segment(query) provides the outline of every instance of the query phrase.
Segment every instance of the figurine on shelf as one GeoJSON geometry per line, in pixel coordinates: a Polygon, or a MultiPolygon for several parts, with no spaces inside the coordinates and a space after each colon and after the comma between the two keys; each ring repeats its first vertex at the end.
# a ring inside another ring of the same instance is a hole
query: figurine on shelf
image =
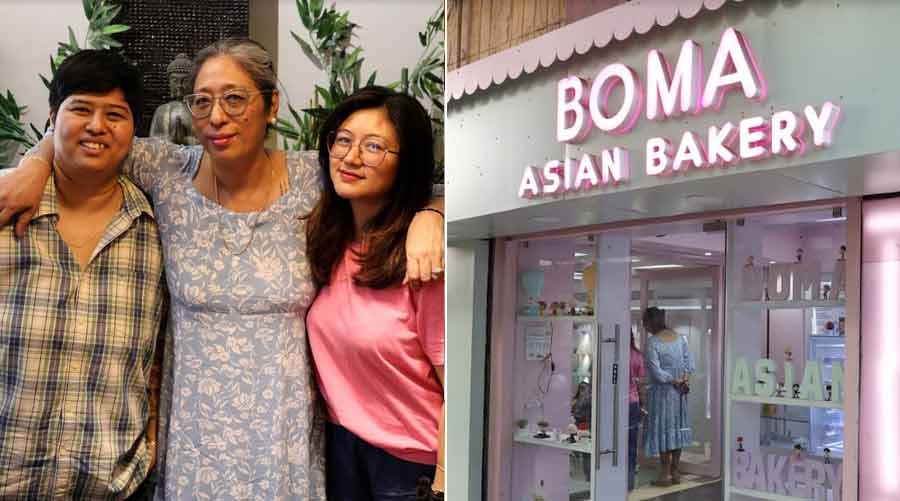
{"type": "Polygon", "coordinates": [[[826,401],[831,401],[832,397],[832,385],[830,384],[826,384],[826,401]]]}
{"type": "Polygon", "coordinates": [[[545,439],[550,438],[550,435],[546,432],[549,427],[549,421],[545,418],[540,418],[537,422],[539,429],[538,433],[534,435],[534,438],[541,439],[545,439]]]}
{"type": "Polygon", "coordinates": [[[574,423],[570,423],[567,428],[568,437],[566,440],[567,443],[573,444],[577,442],[578,428],[574,423]]]}
{"type": "Polygon", "coordinates": [[[745,450],[743,446],[743,438],[742,436],[738,436],[736,440],[738,445],[737,452],[745,452],[745,450]]]}
{"type": "Polygon", "coordinates": [[[791,462],[800,462],[804,460],[803,455],[804,457],[804,450],[802,444],[795,444],[793,447],[792,455],[790,459],[791,462]]]}
{"type": "Polygon", "coordinates": [[[840,336],[844,336],[845,334],[845,317],[839,317],[838,322],[838,330],[837,335],[840,336]]]}
{"type": "Polygon", "coordinates": [[[828,284],[824,284],[823,289],[823,299],[827,300],[830,297],[832,289],[830,285],[828,284]]]}
{"type": "Polygon", "coordinates": [[[778,382],[777,385],[776,396],[782,399],[785,395],[785,386],[783,382],[778,382]]]}
{"type": "Polygon", "coordinates": [[[787,346],[784,351],[785,358],[785,362],[792,362],[793,360],[793,354],[791,346],[787,346]]]}
{"type": "Polygon", "coordinates": [[[826,447],[823,451],[824,453],[824,464],[832,464],[831,453],[830,449],[826,447]]]}
{"type": "Polygon", "coordinates": [[[846,295],[846,245],[842,245],[840,248],[839,257],[835,262],[834,269],[832,275],[832,288],[831,295],[828,299],[838,300],[842,292],[846,295]]]}
{"type": "Polygon", "coordinates": [[[524,430],[527,428],[528,424],[528,419],[522,418],[515,420],[516,425],[519,430],[524,430]]]}
{"type": "Polygon", "coordinates": [[[799,392],[800,394],[800,384],[794,383],[792,388],[793,390],[793,397],[791,398],[798,399],[800,398],[799,392]]]}
{"type": "Polygon", "coordinates": [[[801,248],[797,248],[799,249],[796,249],[796,263],[802,263],[804,252],[805,251],[801,248]]]}
{"type": "Polygon", "coordinates": [[[547,308],[547,303],[543,301],[538,301],[539,313],[540,316],[544,316],[546,314],[547,308]]]}

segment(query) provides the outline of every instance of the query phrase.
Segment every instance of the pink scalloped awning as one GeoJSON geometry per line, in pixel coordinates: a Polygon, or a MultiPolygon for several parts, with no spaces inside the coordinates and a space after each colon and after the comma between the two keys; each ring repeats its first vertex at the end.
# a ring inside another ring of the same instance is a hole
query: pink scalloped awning
{"type": "Polygon", "coordinates": [[[450,99],[459,99],[464,95],[470,95],[480,89],[484,90],[495,84],[501,84],[508,79],[514,80],[525,74],[533,73],[539,66],[548,67],[558,61],[567,61],[574,53],[583,54],[594,47],[602,48],[611,42],[613,38],[622,42],[634,33],[645,34],[656,25],[667,26],[679,18],[691,19],[703,9],[716,10],[729,1],[739,2],[744,0],[636,0],[583,19],[541,36],[459,68],[449,73],[447,81],[447,92],[450,99]]]}

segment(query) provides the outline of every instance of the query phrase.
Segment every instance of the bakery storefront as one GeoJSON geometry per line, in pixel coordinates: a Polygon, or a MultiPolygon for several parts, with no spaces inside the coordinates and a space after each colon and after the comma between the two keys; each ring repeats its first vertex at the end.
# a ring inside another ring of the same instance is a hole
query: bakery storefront
{"type": "Polygon", "coordinates": [[[487,286],[484,302],[474,302],[472,317],[481,316],[486,347],[482,494],[491,501],[669,499],[678,492],[696,499],[900,500],[900,363],[900,197],[900,95],[895,90],[900,71],[891,61],[900,42],[900,3],[853,1],[630,1],[451,72],[446,136],[449,269],[453,269],[454,250],[487,242],[490,251],[460,265],[488,272],[450,274],[450,295],[461,275],[487,286]],[[666,325],[687,344],[691,382],[673,406],[657,406],[647,389],[649,376],[635,371],[633,361],[650,355],[641,314],[651,306],[665,311],[666,325]],[[645,439],[656,432],[688,437],[677,457],[679,476],[660,476],[660,458],[645,455],[645,439]],[[673,432],[666,412],[688,416],[673,432]],[[636,449],[634,473],[629,466],[629,447],[636,449]]]}

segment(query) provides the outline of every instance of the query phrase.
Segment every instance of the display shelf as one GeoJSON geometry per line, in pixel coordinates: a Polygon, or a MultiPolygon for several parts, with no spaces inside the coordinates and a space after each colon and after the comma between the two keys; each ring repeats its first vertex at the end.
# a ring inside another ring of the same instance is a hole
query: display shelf
{"type": "Polygon", "coordinates": [[[587,440],[582,439],[574,444],[551,439],[539,439],[528,436],[517,435],[514,438],[514,442],[524,444],[562,449],[589,454],[591,454],[591,442],[587,440]]]}
{"type": "Polygon", "coordinates": [[[846,301],[842,299],[837,300],[811,300],[795,301],[791,300],[785,301],[743,301],[733,304],[731,308],[745,310],[790,309],[817,308],[838,308],[846,306],[846,301]]]}
{"type": "Polygon", "coordinates": [[[761,491],[740,488],[729,486],[728,491],[732,494],[736,494],[761,499],[777,501],[787,501],[808,500],[808,498],[795,497],[761,491]]]}
{"type": "Polygon", "coordinates": [[[729,400],[733,402],[744,402],[766,404],[786,405],[806,407],[826,408],[833,409],[843,409],[843,403],[828,401],[817,401],[778,397],[765,397],[729,394],[729,400]]]}
{"type": "Polygon", "coordinates": [[[569,315],[565,316],[561,315],[555,316],[552,315],[540,316],[518,315],[517,320],[521,322],[532,321],[544,321],[544,322],[553,320],[560,321],[587,322],[595,322],[596,317],[592,315],[577,315],[573,316],[569,315]]]}
{"type": "Polygon", "coordinates": [[[772,420],[786,422],[804,424],[810,424],[810,420],[804,420],[796,418],[788,418],[784,417],[772,416],[761,415],[762,419],[772,420]]]}

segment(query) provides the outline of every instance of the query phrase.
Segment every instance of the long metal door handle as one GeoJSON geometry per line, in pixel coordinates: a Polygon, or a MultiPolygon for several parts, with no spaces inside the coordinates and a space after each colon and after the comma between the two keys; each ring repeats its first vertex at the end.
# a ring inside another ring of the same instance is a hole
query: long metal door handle
{"type": "Polygon", "coordinates": [[[600,432],[602,425],[600,400],[601,388],[602,359],[603,327],[601,323],[597,322],[596,327],[596,331],[592,341],[592,348],[595,358],[592,368],[593,395],[592,404],[593,409],[592,414],[592,439],[593,457],[595,461],[598,461],[600,456],[606,452],[600,448],[600,432]]]}
{"type": "Polygon", "coordinates": [[[616,323],[614,327],[614,361],[612,367],[613,401],[613,426],[612,467],[618,467],[618,461],[619,427],[619,399],[618,380],[620,348],[620,324],[616,323]]]}
{"type": "Polygon", "coordinates": [[[600,449],[600,435],[602,428],[601,410],[599,403],[596,407],[595,418],[596,428],[592,433],[594,437],[594,453],[597,458],[601,455],[612,454],[612,466],[617,468],[618,464],[619,411],[618,394],[619,349],[620,325],[615,323],[614,330],[614,337],[604,338],[602,332],[602,326],[598,321],[595,348],[597,359],[594,369],[594,379],[597,383],[597,395],[601,394],[603,364],[601,345],[610,343],[614,345],[615,354],[613,360],[611,375],[611,382],[613,386],[613,433],[612,446],[605,449],[600,449]]]}

